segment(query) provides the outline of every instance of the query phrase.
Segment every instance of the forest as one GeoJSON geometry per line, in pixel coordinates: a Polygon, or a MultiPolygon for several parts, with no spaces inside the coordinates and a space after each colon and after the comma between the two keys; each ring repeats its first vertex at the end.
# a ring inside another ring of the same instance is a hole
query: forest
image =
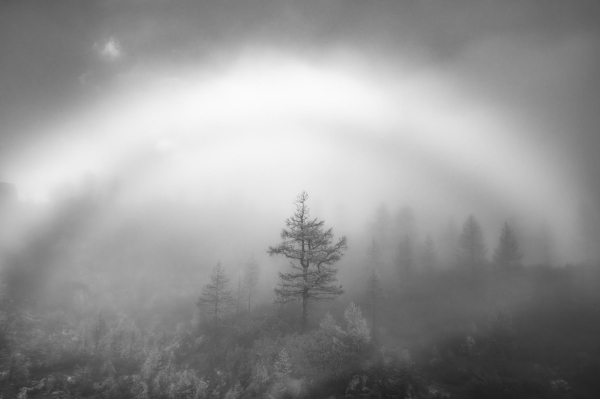
{"type": "MultiPolygon", "coordinates": [[[[0,309],[0,389],[2,398],[136,398],[141,399],[240,398],[600,398],[600,267],[595,263],[557,264],[547,243],[541,244],[539,263],[525,262],[528,248],[509,221],[498,227],[497,240],[489,250],[478,218],[469,214],[460,228],[441,228],[442,233],[422,231],[416,211],[402,206],[394,216],[384,205],[376,209],[362,234],[345,235],[309,207],[319,193],[302,193],[285,207],[289,217],[267,236],[268,245],[242,254],[238,266],[212,255],[203,258],[191,231],[199,232],[185,223],[193,214],[165,202],[151,208],[148,219],[113,201],[110,192],[92,189],[92,185],[63,197],[51,210],[18,201],[14,195],[2,195],[1,221],[5,252],[2,257],[0,309]],[[7,244],[25,225],[38,227],[18,244],[7,244]]],[[[210,223],[201,237],[211,245],[224,238],[219,236],[210,241],[210,223]]],[[[224,250],[235,251],[235,246],[228,243],[224,250]]],[[[253,227],[237,227],[245,234],[253,227]]]]}
{"type": "Polygon", "coordinates": [[[0,399],[600,399],[600,1],[596,0],[53,0],[0,0],[0,399]]]}

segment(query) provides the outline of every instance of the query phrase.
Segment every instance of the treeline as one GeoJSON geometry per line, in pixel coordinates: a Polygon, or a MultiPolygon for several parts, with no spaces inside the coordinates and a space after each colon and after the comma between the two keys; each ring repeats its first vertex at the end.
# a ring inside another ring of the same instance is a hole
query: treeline
{"type": "MultiPolygon", "coordinates": [[[[3,269],[0,301],[0,387],[7,396],[34,397],[38,396],[112,398],[297,398],[387,396],[422,398],[465,397],[565,397],[574,393],[582,397],[597,397],[600,387],[594,378],[600,370],[598,295],[600,284],[599,269],[584,265],[559,269],[544,266],[522,267],[523,254],[519,239],[508,223],[504,224],[490,260],[479,221],[469,215],[459,232],[438,244],[429,233],[417,246],[416,221],[411,211],[403,210],[395,229],[380,211],[363,252],[351,252],[352,241],[343,236],[337,238],[325,222],[311,216],[306,192],[297,196],[294,214],[285,221],[279,242],[263,249],[282,263],[274,290],[268,293],[260,283],[270,272],[251,256],[235,276],[218,261],[202,285],[198,274],[188,276],[184,286],[194,283],[197,289],[179,291],[170,281],[187,276],[175,273],[161,287],[117,270],[123,256],[134,262],[138,260],[122,241],[117,248],[126,251],[105,259],[119,259],[105,269],[82,256],[96,277],[117,273],[101,285],[60,272],[66,300],[43,301],[44,295],[16,291],[7,268],[3,269]],[[337,273],[353,262],[360,268],[351,284],[341,285],[337,273]],[[131,296],[126,307],[111,299],[111,284],[123,284],[120,295],[131,296]],[[452,256],[442,255],[445,244],[452,249],[452,256]],[[271,303],[259,300],[270,293],[271,303]],[[564,325],[578,326],[575,333],[564,325]],[[108,288],[101,297],[99,287],[108,288]]],[[[40,240],[40,253],[62,253],[81,240],[75,229],[55,240],[40,240]]],[[[94,210],[94,201],[81,203],[81,212],[94,210]]],[[[28,275],[19,274],[22,288],[41,286],[27,284],[28,275]]],[[[77,217],[67,225],[82,223],[77,217]]]]}

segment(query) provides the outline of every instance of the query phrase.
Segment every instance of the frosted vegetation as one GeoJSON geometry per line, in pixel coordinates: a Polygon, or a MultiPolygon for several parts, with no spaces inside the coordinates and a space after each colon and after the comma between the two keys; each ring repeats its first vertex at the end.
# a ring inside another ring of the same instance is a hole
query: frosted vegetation
{"type": "Polygon", "coordinates": [[[142,399],[225,398],[347,398],[370,397],[420,398],[596,398],[600,393],[599,304],[600,298],[600,273],[596,265],[523,265],[524,250],[514,229],[507,222],[502,228],[491,261],[479,221],[470,215],[455,238],[453,257],[443,250],[444,241],[435,241],[430,233],[418,235],[414,215],[405,209],[396,220],[402,228],[392,232],[392,219],[379,209],[369,239],[357,244],[358,250],[351,252],[350,240],[310,215],[308,194],[302,192],[296,199],[294,215],[285,221],[278,243],[263,249],[274,259],[283,261],[278,273],[263,267],[260,256],[251,255],[235,275],[222,262],[215,262],[201,284],[188,293],[170,280],[192,278],[184,273],[161,274],[161,285],[152,280],[155,270],[137,269],[137,274],[109,267],[123,258],[134,261],[130,247],[113,246],[114,251],[97,254],[108,266],[90,262],[86,274],[74,275],[75,268],[33,268],[37,259],[50,259],[59,251],[78,251],[78,237],[65,229],[59,239],[40,238],[27,249],[27,256],[15,254],[3,267],[0,303],[0,357],[2,398],[135,398],[142,399]],[[337,276],[344,266],[351,270],[354,264],[356,270],[343,286],[337,276]],[[267,290],[261,282],[268,277],[276,284],[267,290]],[[53,281],[59,289],[52,290],[41,281],[53,281]]]}

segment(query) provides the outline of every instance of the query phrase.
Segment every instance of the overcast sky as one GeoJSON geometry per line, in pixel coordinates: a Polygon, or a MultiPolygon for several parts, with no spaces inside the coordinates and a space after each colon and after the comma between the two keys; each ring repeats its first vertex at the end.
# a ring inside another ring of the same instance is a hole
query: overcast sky
{"type": "MultiPolygon", "coordinates": [[[[495,228],[502,220],[520,218],[532,224],[546,222],[568,235],[577,234],[582,207],[590,220],[598,217],[600,193],[600,76],[600,4],[595,1],[360,1],[356,0],[260,1],[75,0],[71,1],[3,1],[0,6],[0,181],[14,182],[23,201],[48,202],[56,188],[82,180],[82,176],[118,177],[126,188],[122,196],[132,202],[163,196],[187,201],[244,198],[261,209],[285,215],[297,193],[306,189],[324,215],[357,215],[360,224],[381,201],[392,207],[412,205],[427,219],[458,218],[473,213],[495,228]]],[[[566,238],[562,244],[570,256],[578,250],[566,238]]]]}

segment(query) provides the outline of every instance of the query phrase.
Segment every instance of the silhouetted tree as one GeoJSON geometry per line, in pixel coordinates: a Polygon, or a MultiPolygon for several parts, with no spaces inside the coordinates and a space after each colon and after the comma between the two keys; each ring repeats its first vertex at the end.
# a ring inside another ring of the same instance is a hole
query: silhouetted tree
{"type": "Polygon", "coordinates": [[[259,273],[260,271],[258,265],[252,257],[245,266],[244,273],[244,287],[246,291],[247,295],[248,307],[248,311],[250,314],[252,305],[253,295],[257,288],[259,277],[259,273]]]}
{"type": "Polygon", "coordinates": [[[505,267],[505,268],[518,265],[523,256],[520,252],[519,245],[515,234],[508,224],[506,222],[503,227],[499,242],[498,248],[496,248],[493,258],[494,262],[500,266],[505,267]]]}
{"type": "Polygon", "coordinates": [[[335,285],[337,270],[331,266],[341,259],[346,248],[346,237],[342,236],[336,244],[332,245],[333,237],[332,228],[324,230],[324,221],[319,221],[315,218],[311,220],[309,216],[309,210],[307,206],[308,194],[304,191],[295,200],[296,208],[294,215],[286,220],[286,229],[282,229],[281,236],[282,242],[276,246],[268,248],[267,252],[270,256],[283,255],[290,260],[292,271],[287,273],[279,273],[280,281],[275,289],[278,304],[302,299],[302,326],[305,331],[308,319],[308,300],[332,300],[344,292],[342,285],[335,285]]]}
{"type": "Polygon", "coordinates": [[[229,279],[219,261],[212,271],[210,277],[210,282],[204,285],[202,289],[201,294],[196,304],[201,310],[205,311],[213,316],[213,325],[215,336],[217,336],[218,324],[218,320],[223,314],[232,304],[234,302],[234,298],[232,292],[229,288],[229,279]]]}
{"type": "Polygon", "coordinates": [[[459,260],[461,264],[473,269],[482,263],[485,259],[486,248],[484,243],[482,230],[479,224],[473,215],[469,215],[463,225],[462,232],[459,241],[459,260]]]}
{"type": "Polygon", "coordinates": [[[414,266],[414,249],[412,240],[409,235],[405,235],[404,239],[399,243],[396,261],[399,275],[401,279],[408,277],[412,274],[414,266]]]}

